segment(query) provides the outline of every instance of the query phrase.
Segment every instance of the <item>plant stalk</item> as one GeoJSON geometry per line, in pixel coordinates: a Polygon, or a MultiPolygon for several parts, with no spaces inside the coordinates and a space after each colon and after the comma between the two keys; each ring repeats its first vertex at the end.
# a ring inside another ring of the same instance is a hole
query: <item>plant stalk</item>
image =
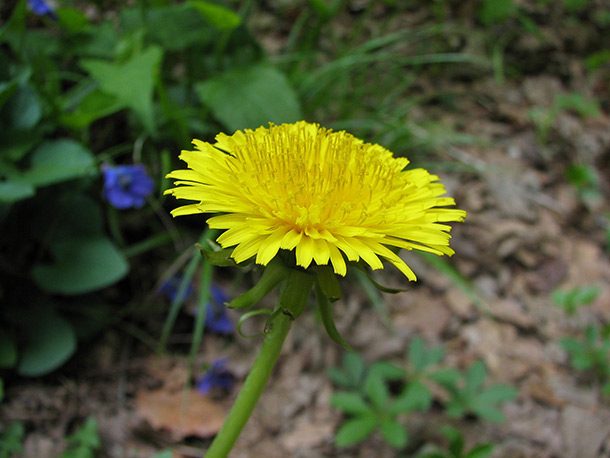
{"type": "Polygon", "coordinates": [[[289,331],[293,318],[281,311],[273,314],[268,325],[262,346],[239,394],[221,429],[213,441],[204,458],[226,458],[233,447],[242,430],[249,418],[266,384],[279,357],[283,343],[289,331]]]}

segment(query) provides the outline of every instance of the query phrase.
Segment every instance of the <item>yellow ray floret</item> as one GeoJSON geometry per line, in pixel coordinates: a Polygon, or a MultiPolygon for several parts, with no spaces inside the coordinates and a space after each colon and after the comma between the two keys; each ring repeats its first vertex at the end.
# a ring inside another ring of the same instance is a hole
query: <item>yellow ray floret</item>
{"type": "Polygon", "coordinates": [[[292,124],[274,125],[236,132],[232,135],[218,134],[214,144],[194,140],[195,151],[183,151],[180,158],[187,163],[189,169],[174,171],[167,176],[176,180],[175,187],[165,192],[178,198],[195,202],[172,210],[173,216],[201,213],[221,213],[206,220],[211,228],[225,230],[216,240],[223,248],[235,247],[231,256],[239,263],[255,256],[255,263],[266,265],[282,250],[295,250],[296,265],[306,268],[312,264],[323,265],[331,264],[336,274],[346,275],[348,261],[364,260],[372,269],[383,269],[382,259],[397,267],[409,280],[415,280],[415,274],[399,256],[388,247],[422,250],[439,255],[450,255],[454,252],[449,246],[450,226],[442,223],[464,221],[466,211],[453,208],[454,200],[445,196],[445,189],[436,176],[421,168],[405,170],[408,159],[394,157],[392,153],[379,145],[365,143],[345,131],[335,132],[315,124],[300,121],[292,124]]]}

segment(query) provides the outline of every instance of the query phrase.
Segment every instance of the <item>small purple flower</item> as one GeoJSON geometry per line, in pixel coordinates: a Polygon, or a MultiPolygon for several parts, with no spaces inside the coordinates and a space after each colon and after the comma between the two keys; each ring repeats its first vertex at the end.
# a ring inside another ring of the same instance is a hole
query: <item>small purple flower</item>
{"type": "Polygon", "coordinates": [[[225,358],[215,360],[202,377],[197,381],[196,386],[198,391],[203,394],[207,394],[211,391],[215,389],[221,390],[227,392],[231,390],[235,382],[235,376],[226,368],[227,359],[225,358]]]}
{"type": "MultiPolygon", "coordinates": [[[[159,292],[162,294],[171,302],[175,300],[179,290],[182,277],[174,276],[162,283],[161,287],[159,288],[159,292]]],[[[194,288],[192,283],[188,283],[186,287],[182,301],[186,301],[194,292],[194,288]]]]}
{"type": "Polygon", "coordinates": [[[48,4],[45,0],[27,0],[28,7],[33,13],[39,16],[45,16],[56,17],[55,12],[53,7],[48,4]]]}
{"type": "Polygon", "coordinates": [[[223,290],[212,284],[211,293],[212,299],[208,305],[206,311],[206,317],[205,324],[207,329],[211,332],[218,334],[231,334],[234,330],[234,326],[228,315],[224,303],[228,301],[228,297],[223,290]]]}
{"type": "Polygon", "coordinates": [[[142,164],[128,165],[112,166],[106,165],[102,166],[102,170],[104,179],[104,195],[106,200],[113,206],[118,209],[141,208],[145,203],[147,197],[154,191],[154,185],[153,181],[142,164]]]}

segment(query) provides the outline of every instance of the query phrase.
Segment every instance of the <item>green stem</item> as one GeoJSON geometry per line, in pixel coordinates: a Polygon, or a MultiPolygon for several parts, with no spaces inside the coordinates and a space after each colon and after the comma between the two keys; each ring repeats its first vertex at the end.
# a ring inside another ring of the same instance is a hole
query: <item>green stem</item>
{"type": "Polygon", "coordinates": [[[222,428],[212,443],[204,458],[223,458],[227,457],[242,430],[249,418],[270,376],[280,354],[282,346],[292,323],[292,318],[281,311],[277,311],[272,317],[268,325],[267,331],[260,351],[231,410],[224,423],[222,428]]]}

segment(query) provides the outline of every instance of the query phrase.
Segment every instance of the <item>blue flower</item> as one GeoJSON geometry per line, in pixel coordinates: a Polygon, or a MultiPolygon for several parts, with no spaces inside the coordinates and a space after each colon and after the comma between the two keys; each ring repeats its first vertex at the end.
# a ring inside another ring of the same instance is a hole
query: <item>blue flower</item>
{"type": "MultiPolygon", "coordinates": [[[[159,292],[165,296],[171,303],[176,299],[182,278],[178,276],[174,276],[162,283],[161,287],[159,288],[159,292]]],[[[186,301],[194,292],[193,283],[188,283],[186,288],[182,302],[186,301]]]]}
{"type": "Polygon", "coordinates": [[[106,200],[113,206],[118,209],[141,208],[145,203],[147,197],[154,191],[154,185],[144,166],[140,164],[132,165],[110,166],[106,165],[102,166],[104,181],[104,195],[106,200]]]}
{"type": "Polygon", "coordinates": [[[212,284],[211,293],[212,299],[208,305],[206,311],[206,315],[205,324],[207,329],[211,332],[218,334],[231,334],[234,330],[234,326],[227,313],[227,310],[224,304],[229,299],[222,289],[213,285],[212,284]]]}
{"type": "Polygon", "coordinates": [[[49,5],[45,0],[27,0],[28,7],[33,13],[40,16],[44,16],[49,15],[47,16],[55,17],[55,13],[54,8],[49,5]]]}
{"type": "Polygon", "coordinates": [[[227,360],[225,357],[214,361],[203,376],[197,381],[196,386],[197,390],[202,394],[206,394],[215,389],[221,390],[227,392],[231,390],[235,382],[235,376],[230,372],[226,366],[227,360]]]}

